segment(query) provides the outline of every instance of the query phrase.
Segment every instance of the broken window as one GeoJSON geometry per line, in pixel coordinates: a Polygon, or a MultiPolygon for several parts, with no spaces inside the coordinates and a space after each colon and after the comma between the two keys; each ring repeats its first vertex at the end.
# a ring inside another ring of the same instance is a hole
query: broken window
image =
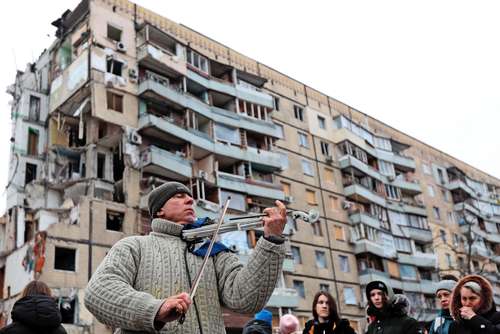
{"type": "Polygon", "coordinates": [[[274,96],[273,97],[273,101],[274,109],[277,111],[281,110],[280,109],[280,99],[278,97],[274,96]]]}
{"type": "Polygon", "coordinates": [[[107,72],[118,76],[122,76],[123,63],[112,58],[108,58],[107,61],[107,72]]]}
{"type": "Polygon", "coordinates": [[[72,49],[71,42],[72,41],[68,40],[59,48],[58,53],[58,61],[60,69],[63,70],[71,64],[72,60],[72,49]]]}
{"type": "Polygon", "coordinates": [[[113,155],[113,178],[115,182],[119,181],[123,179],[124,165],[124,164],[121,153],[118,149],[113,155]]]}
{"type": "Polygon", "coordinates": [[[330,153],[329,144],[323,141],[320,142],[321,150],[322,154],[326,156],[330,156],[330,153]]]}
{"type": "Polygon", "coordinates": [[[105,178],[105,167],[106,155],[103,153],[98,153],[97,156],[97,177],[101,179],[105,178]]]}
{"type": "Polygon", "coordinates": [[[61,319],[62,319],[61,323],[71,324],[75,323],[75,298],[65,297],[61,297],[59,301],[59,307],[61,315],[61,319]]]}
{"type": "Polygon", "coordinates": [[[108,24],[107,27],[107,36],[108,38],[117,42],[121,41],[122,34],[122,30],[112,25],[108,24]]]}
{"type": "Polygon", "coordinates": [[[37,165],[29,163],[26,163],[25,174],[25,185],[31,182],[36,179],[37,169],[37,165]]]}
{"type": "Polygon", "coordinates": [[[26,242],[34,238],[36,229],[36,222],[27,220],[25,222],[24,241],[26,242]]]}
{"type": "Polygon", "coordinates": [[[38,140],[39,134],[38,130],[29,127],[28,132],[28,141],[27,154],[30,155],[38,155],[38,140]]]}
{"type": "Polygon", "coordinates": [[[76,272],[76,249],[65,248],[56,246],[55,249],[54,270],[58,270],[71,271],[76,272]]]}
{"type": "Polygon", "coordinates": [[[40,111],[40,98],[36,96],[31,95],[30,98],[30,103],[28,119],[31,121],[39,121],[40,111]]]}
{"type": "Polygon", "coordinates": [[[191,65],[200,70],[206,73],[208,73],[208,63],[207,59],[196,52],[192,50],[188,49],[187,52],[187,62],[191,65]]]}
{"type": "Polygon", "coordinates": [[[118,94],[113,93],[109,91],[107,91],[107,108],[113,110],[120,112],[123,112],[123,96],[118,94]]]}
{"type": "Polygon", "coordinates": [[[106,212],[106,228],[107,230],[123,232],[123,226],[124,214],[125,213],[108,210],[106,212]]]}
{"type": "Polygon", "coordinates": [[[303,108],[297,105],[294,105],[294,117],[299,120],[302,121],[304,120],[304,113],[303,108]]]}
{"type": "Polygon", "coordinates": [[[107,132],[107,124],[104,122],[99,122],[98,129],[98,138],[100,139],[106,136],[107,132]]]}

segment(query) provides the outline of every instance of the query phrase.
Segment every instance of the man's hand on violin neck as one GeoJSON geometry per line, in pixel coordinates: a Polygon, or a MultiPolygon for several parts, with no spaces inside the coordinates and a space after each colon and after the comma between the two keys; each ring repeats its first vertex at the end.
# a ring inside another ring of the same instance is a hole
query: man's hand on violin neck
{"type": "Polygon", "coordinates": [[[267,216],[263,217],[264,229],[264,234],[266,237],[271,235],[276,236],[281,236],[283,232],[284,228],[286,224],[286,207],[280,200],[275,201],[276,207],[266,208],[263,212],[267,214],[267,216]]]}

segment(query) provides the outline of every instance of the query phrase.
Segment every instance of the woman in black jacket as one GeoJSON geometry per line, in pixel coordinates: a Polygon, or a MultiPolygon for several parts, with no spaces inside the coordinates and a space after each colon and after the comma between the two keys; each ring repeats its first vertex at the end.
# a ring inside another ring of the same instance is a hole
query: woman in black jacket
{"type": "Polygon", "coordinates": [[[493,301],[493,289],[490,283],[486,278],[476,275],[468,275],[461,279],[457,284],[453,291],[451,301],[450,309],[454,322],[451,324],[449,334],[474,334],[478,333],[485,334],[493,334],[500,333],[500,312],[495,311],[495,305],[493,301]]]}
{"type": "Polygon", "coordinates": [[[396,299],[393,293],[392,288],[382,281],[371,281],[366,288],[366,294],[368,302],[368,306],[367,313],[371,320],[366,334],[376,334],[380,333],[387,334],[419,334],[424,332],[419,327],[418,322],[407,315],[409,304],[407,298],[403,295],[398,295],[396,299]]]}
{"type": "Polygon", "coordinates": [[[315,295],[312,306],[313,319],[306,322],[303,334],[356,334],[350,325],[348,319],[340,319],[337,310],[335,302],[332,296],[327,291],[320,291],[315,295]]]}
{"type": "Polygon", "coordinates": [[[61,315],[58,306],[55,301],[51,296],[50,288],[44,283],[40,281],[32,281],[26,286],[22,292],[21,297],[14,305],[11,313],[12,323],[0,330],[0,334],[37,334],[41,333],[48,334],[66,334],[66,330],[61,326],[61,315]]]}

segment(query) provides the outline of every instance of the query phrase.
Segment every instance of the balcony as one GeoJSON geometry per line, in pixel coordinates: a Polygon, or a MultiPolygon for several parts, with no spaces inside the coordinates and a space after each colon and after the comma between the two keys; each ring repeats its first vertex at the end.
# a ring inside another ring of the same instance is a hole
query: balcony
{"type": "Polygon", "coordinates": [[[277,170],[281,168],[281,159],[280,155],[274,152],[260,150],[250,147],[244,149],[238,146],[216,143],[214,140],[203,135],[194,130],[185,129],[165,118],[161,118],[150,114],[145,114],[139,117],[139,129],[146,133],[160,138],[164,138],[168,136],[172,136],[183,140],[190,143],[194,146],[199,148],[207,153],[211,152],[220,155],[233,158],[237,160],[249,161],[257,165],[267,167],[272,170],[277,170]]]}
{"type": "Polygon", "coordinates": [[[465,200],[465,201],[458,203],[454,205],[454,210],[460,212],[467,211],[477,216],[481,215],[480,214],[479,210],[473,205],[472,201],[468,200],[465,200]]]}
{"type": "Polygon", "coordinates": [[[391,162],[395,165],[398,166],[404,170],[408,171],[411,170],[415,170],[416,166],[416,164],[413,158],[407,157],[393,152],[389,152],[384,150],[376,149],[377,154],[376,155],[379,159],[386,160],[386,161],[391,162]]]}
{"type": "Polygon", "coordinates": [[[187,70],[187,78],[201,85],[209,90],[217,91],[247,101],[270,108],[274,108],[272,96],[268,94],[258,90],[251,89],[242,85],[236,85],[230,82],[221,80],[212,76],[208,77],[203,76],[191,70],[187,70]]]}
{"type": "Polygon", "coordinates": [[[410,264],[419,267],[431,268],[435,268],[437,264],[437,258],[436,254],[416,252],[410,255],[408,254],[398,254],[398,259],[400,263],[410,264]]]}
{"type": "Polygon", "coordinates": [[[354,254],[358,254],[369,253],[385,258],[396,258],[397,256],[395,249],[388,249],[381,244],[370,240],[364,239],[360,239],[355,241],[354,242],[354,254]]]}
{"type": "Polygon", "coordinates": [[[392,185],[399,188],[405,193],[411,196],[419,195],[422,191],[419,183],[410,181],[410,180],[405,177],[401,175],[397,177],[391,182],[391,186],[392,185]]]}
{"type": "Polygon", "coordinates": [[[489,258],[491,258],[491,260],[499,265],[500,265],[500,255],[493,255],[489,258]]]}
{"type": "MultiPolygon", "coordinates": [[[[477,244],[478,243],[473,243],[471,246],[471,256],[476,257],[484,258],[485,259],[489,259],[491,255],[491,252],[487,249],[481,245],[477,244]]],[[[466,254],[468,251],[468,247],[466,244],[465,248],[466,254]]]]}
{"type": "Polygon", "coordinates": [[[160,175],[172,179],[180,181],[185,181],[192,178],[192,165],[186,158],[157,147],[155,146],[151,146],[141,153],[141,161],[140,165],[144,172],[160,175]]]}
{"type": "Polygon", "coordinates": [[[350,184],[352,185],[344,186],[344,192],[346,197],[350,197],[359,200],[363,200],[366,202],[371,202],[386,207],[386,202],[385,198],[378,194],[370,190],[359,184],[350,184]]]}
{"type": "Polygon", "coordinates": [[[206,104],[200,100],[190,95],[183,92],[180,87],[156,80],[154,75],[146,75],[139,84],[138,95],[156,100],[162,101],[167,104],[176,106],[179,109],[190,109],[217,123],[237,128],[242,128],[254,132],[278,138],[280,137],[279,129],[273,122],[261,120],[212,106],[206,104]]]}
{"type": "Polygon", "coordinates": [[[449,179],[451,180],[446,184],[447,189],[451,191],[457,190],[461,190],[467,193],[470,197],[475,198],[477,197],[475,191],[470,187],[462,180],[457,178],[453,179],[449,179]]]}
{"type": "Polygon", "coordinates": [[[361,285],[366,285],[372,281],[386,281],[386,283],[389,279],[389,274],[385,272],[374,269],[366,269],[359,272],[359,281],[361,285]]]}
{"type": "Polygon", "coordinates": [[[421,280],[420,283],[421,292],[425,294],[430,294],[434,295],[436,291],[436,282],[429,280],[421,280]]]}
{"type": "Polygon", "coordinates": [[[386,177],[382,175],[376,170],[370,166],[361,161],[354,157],[346,155],[339,159],[339,165],[340,169],[345,169],[351,167],[356,169],[371,177],[376,179],[382,182],[386,183],[388,182],[386,177]]]}
{"type": "Polygon", "coordinates": [[[298,294],[296,290],[292,288],[275,288],[266,306],[268,307],[283,308],[283,307],[290,308],[294,308],[298,307],[299,303],[299,298],[298,294]]]}
{"type": "Polygon", "coordinates": [[[85,50],[67,67],[52,81],[50,90],[49,109],[49,113],[53,112],[57,109],[65,114],[73,116],[74,113],[82,103],[90,94],[90,88],[81,89],[88,81],[89,66],[88,61],[89,57],[88,50],[85,50]]]}
{"type": "Polygon", "coordinates": [[[396,202],[388,201],[387,204],[387,208],[397,211],[407,213],[414,214],[422,216],[427,216],[427,212],[425,206],[420,204],[415,201],[405,200],[401,200],[403,201],[396,202]]]}
{"type": "Polygon", "coordinates": [[[140,46],[137,51],[137,58],[139,65],[156,70],[157,71],[168,75],[174,77],[186,76],[187,72],[186,62],[179,57],[150,43],[148,43],[140,46]]]}
{"type": "Polygon", "coordinates": [[[218,187],[260,197],[283,200],[285,195],[280,185],[252,179],[237,175],[226,173],[218,171],[216,174],[217,178],[217,185],[218,187]]]}
{"type": "Polygon", "coordinates": [[[354,213],[349,215],[349,218],[353,224],[364,224],[374,228],[379,229],[381,228],[380,223],[380,221],[376,218],[366,213],[360,212],[356,212],[354,213]]]}
{"type": "Polygon", "coordinates": [[[410,238],[416,241],[418,241],[424,243],[428,243],[432,242],[433,238],[431,230],[410,226],[399,225],[400,229],[410,238]]]}

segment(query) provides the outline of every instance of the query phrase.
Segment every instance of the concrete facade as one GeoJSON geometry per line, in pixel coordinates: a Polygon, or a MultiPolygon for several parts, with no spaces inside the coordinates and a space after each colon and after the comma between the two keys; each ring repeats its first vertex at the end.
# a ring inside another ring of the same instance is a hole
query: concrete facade
{"type": "MultiPolygon", "coordinates": [[[[178,180],[191,188],[195,197],[197,214],[213,217],[227,196],[232,196],[231,215],[258,212],[280,198],[293,210],[318,210],[321,220],[312,225],[299,220],[287,223],[289,253],[283,275],[268,305],[276,316],[292,311],[303,323],[310,317],[313,294],[327,288],[337,301],[342,317],[347,317],[360,332],[366,327],[364,287],[370,280],[383,279],[421,308],[411,313],[422,322],[430,319],[434,311],[434,284],[445,272],[459,276],[469,272],[482,272],[492,281],[500,299],[498,268],[500,261],[500,180],[419,141],[343,103],[164,17],[125,0],[84,0],[73,11],[65,13],[56,24],[58,38],[25,72],[19,72],[8,93],[12,95],[13,132],[6,214],[1,223],[1,283],[3,320],[8,319],[10,309],[25,283],[34,278],[47,282],[67,308],[63,318],[70,333],[103,333],[112,331],[94,319],[83,305],[83,289],[111,246],[125,236],[150,232],[146,201],[149,190],[167,180],[178,180]]],[[[235,246],[244,262],[261,232],[237,232],[222,239],[235,246]]],[[[236,315],[228,311],[225,319],[228,330],[237,332],[252,315],[236,315]]]]}

